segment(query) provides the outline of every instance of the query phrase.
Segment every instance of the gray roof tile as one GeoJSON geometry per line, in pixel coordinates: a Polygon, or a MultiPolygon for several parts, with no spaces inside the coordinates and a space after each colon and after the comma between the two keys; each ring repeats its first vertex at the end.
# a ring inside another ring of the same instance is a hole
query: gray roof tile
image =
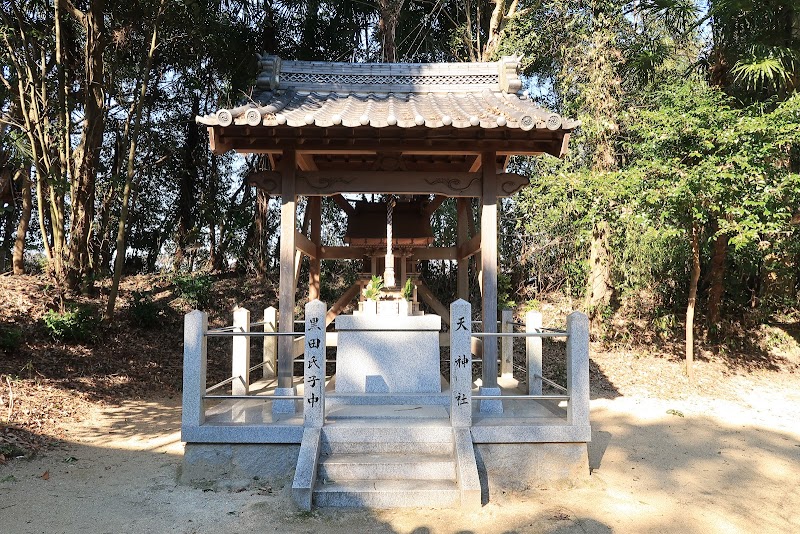
{"type": "Polygon", "coordinates": [[[510,57],[494,63],[380,64],[365,64],[283,61],[273,56],[265,56],[260,59],[261,71],[257,83],[260,90],[249,104],[230,109],[220,109],[216,113],[196,118],[198,123],[210,126],[249,125],[304,127],[310,126],[327,127],[341,125],[347,127],[370,126],[376,128],[395,126],[402,128],[436,128],[447,126],[458,128],[492,128],[570,130],[579,125],[578,121],[566,119],[545,110],[525,96],[515,93],[522,86],[517,75],[517,58],[510,57]]]}

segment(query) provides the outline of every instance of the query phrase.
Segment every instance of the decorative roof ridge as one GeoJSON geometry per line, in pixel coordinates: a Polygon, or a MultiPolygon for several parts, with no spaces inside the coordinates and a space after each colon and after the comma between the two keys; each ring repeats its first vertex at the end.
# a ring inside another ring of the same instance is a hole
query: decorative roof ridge
{"type": "Polygon", "coordinates": [[[522,83],[519,77],[519,64],[522,56],[505,56],[496,62],[486,63],[469,62],[457,63],[353,63],[310,61],[287,61],[277,56],[264,54],[258,56],[260,71],[257,78],[257,86],[261,91],[287,89],[302,91],[341,92],[363,92],[378,93],[401,92],[419,93],[492,91],[514,94],[521,90],[522,83]]]}

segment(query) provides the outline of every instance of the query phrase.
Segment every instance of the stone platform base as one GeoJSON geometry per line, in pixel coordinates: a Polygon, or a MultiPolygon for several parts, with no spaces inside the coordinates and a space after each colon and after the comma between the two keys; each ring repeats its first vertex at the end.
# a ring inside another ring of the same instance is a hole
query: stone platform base
{"type": "MultiPolygon", "coordinates": [[[[578,486],[590,480],[587,443],[493,443],[495,444],[473,444],[481,488],[482,501],[501,500],[504,494],[524,492],[540,488],[561,488],[578,486]]],[[[291,485],[301,444],[209,444],[187,443],[179,476],[179,483],[201,487],[234,490],[245,488],[257,477],[260,482],[269,481],[291,485]]]]}
{"type": "Polygon", "coordinates": [[[475,452],[482,489],[484,503],[507,492],[521,492],[537,488],[572,487],[587,482],[589,478],[588,448],[586,443],[495,443],[491,444],[474,444],[475,452]]]}
{"type": "Polygon", "coordinates": [[[186,443],[183,460],[178,477],[181,484],[218,489],[240,489],[248,486],[257,476],[259,481],[286,482],[290,484],[294,473],[301,444],[220,444],[186,443]]]}

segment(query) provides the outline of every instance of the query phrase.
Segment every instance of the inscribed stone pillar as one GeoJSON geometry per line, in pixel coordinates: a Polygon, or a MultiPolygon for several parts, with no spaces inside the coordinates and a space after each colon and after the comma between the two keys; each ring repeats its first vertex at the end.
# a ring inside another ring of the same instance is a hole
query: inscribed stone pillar
{"type": "Polygon", "coordinates": [[[324,422],[325,370],[326,345],[325,330],[325,317],[327,309],[325,303],[315,299],[305,305],[305,346],[304,369],[304,427],[322,427],[324,422]]]}
{"type": "Polygon", "coordinates": [[[450,305],[450,356],[451,422],[453,427],[471,427],[472,408],[471,402],[472,392],[471,320],[471,306],[467,301],[460,299],[450,305]]]}

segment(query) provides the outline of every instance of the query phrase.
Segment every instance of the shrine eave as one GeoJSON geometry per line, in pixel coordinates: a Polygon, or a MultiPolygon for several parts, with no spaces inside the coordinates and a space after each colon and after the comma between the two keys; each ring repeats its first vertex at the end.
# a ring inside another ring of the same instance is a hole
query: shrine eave
{"type": "Polygon", "coordinates": [[[230,108],[222,108],[213,113],[196,117],[196,122],[209,127],[218,153],[233,149],[242,152],[278,152],[293,145],[321,140],[328,150],[364,149],[384,149],[394,141],[423,144],[413,149],[453,152],[453,142],[472,141],[471,152],[455,151],[460,154],[492,150],[507,154],[564,154],[569,133],[581,123],[544,109],[522,92],[518,57],[511,56],[492,63],[444,63],[422,64],[394,63],[352,63],[285,61],[275,56],[262,56],[259,63],[260,69],[255,89],[246,103],[230,108]]]}
{"type": "Polygon", "coordinates": [[[458,129],[451,126],[432,129],[403,129],[396,126],[377,129],[366,127],[349,128],[342,126],[326,128],[314,127],[297,128],[284,126],[279,127],[249,126],[209,126],[211,150],[219,154],[232,150],[242,153],[279,154],[288,149],[309,154],[373,154],[378,152],[395,151],[404,154],[426,154],[477,155],[488,150],[494,151],[500,156],[549,154],[558,158],[566,154],[571,130],[566,129],[550,130],[546,129],[522,130],[495,129],[491,130],[469,129],[458,129]]]}

